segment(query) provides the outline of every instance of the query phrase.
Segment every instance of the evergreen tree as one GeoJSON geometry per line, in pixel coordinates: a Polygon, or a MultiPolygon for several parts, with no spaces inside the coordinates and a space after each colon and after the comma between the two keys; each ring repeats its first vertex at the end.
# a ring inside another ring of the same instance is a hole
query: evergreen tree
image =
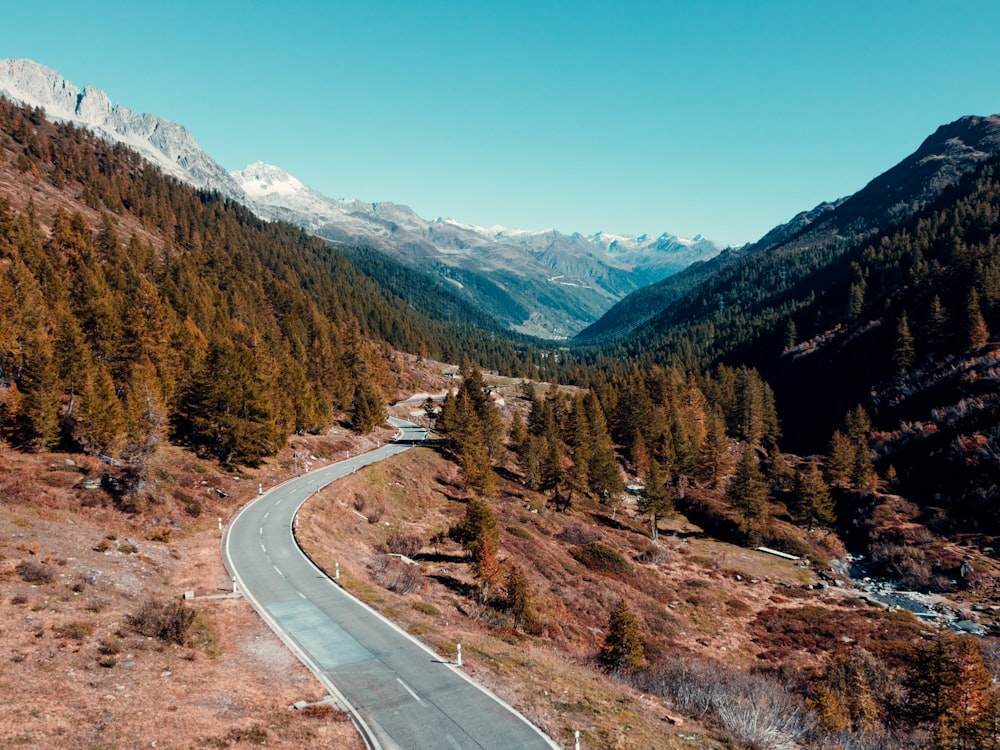
{"type": "Polygon", "coordinates": [[[828,450],[826,464],[827,476],[830,482],[839,483],[845,483],[849,481],[853,473],[856,462],[857,446],[842,432],[838,430],[833,433],[828,450]]]}
{"type": "Polygon", "coordinates": [[[900,369],[904,369],[908,368],[913,364],[915,353],[914,344],[914,340],[909,327],[907,313],[904,311],[901,316],[898,323],[893,351],[893,364],[900,369]]]}
{"type": "Polygon", "coordinates": [[[639,670],[645,665],[645,656],[638,623],[628,608],[624,600],[620,600],[609,619],[608,631],[598,657],[601,666],[608,672],[617,673],[639,670]]]}
{"type": "Polygon", "coordinates": [[[746,446],[732,480],[727,490],[727,497],[731,505],[739,513],[742,528],[745,534],[757,533],[767,517],[767,486],[760,469],[755,451],[746,446]]]}
{"type": "Polygon", "coordinates": [[[968,295],[966,310],[966,349],[970,350],[979,348],[988,342],[990,334],[980,308],[979,298],[976,290],[972,289],[968,295]]]}
{"type": "Polygon", "coordinates": [[[705,438],[702,443],[698,458],[698,478],[713,487],[718,486],[722,478],[731,469],[731,458],[729,452],[729,442],[725,432],[725,419],[718,407],[714,410],[709,412],[706,417],[706,429],[705,438]]]}
{"type": "Polygon", "coordinates": [[[594,392],[589,391],[584,402],[593,442],[593,455],[589,465],[588,486],[604,503],[616,497],[624,490],[624,484],[615,454],[615,449],[599,399],[594,392]]]}
{"type": "Polygon", "coordinates": [[[658,462],[651,460],[649,469],[644,478],[644,488],[638,504],[638,510],[650,518],[651,537],[654,542],[658,539],[658,523],[661,518],[669,517],[674,511],[674,504],[668,484],[668,478],[658,462]]]}
{"type": "Polygon", "coordinates": [[[508,447],[517,454],[528,437],[527,427],[519,411],[515,411],[512,418],[508,433],[508,447]]]}
{"type": "Polygon", "coordinates": [[[946,343],[948,335],[948,316],[939,296],[935,294],[932,298],[928,307],[925,329],[925,340],[931,349],[936,350],[946,343]]]}
{"type": "Polygon", "coordinates": [[[51,339],[44,330],[36,329],[28,332],[25,338],[25,355],[18,384],[23,397],[22,401],[21,414],[25,421],[26,432],[25,441],[39,449],[55,447],[59,439],[59,422],[60,400],[56,367],[51,339]]]}
{"type": "Polygon", "coordinates": [[[125,420],[121,404],[116,393],[115,385],[105,367],[101,365],[87,381],[82,394],[79,423],[79,440],[93,452],[100,454],[117,455],[125,435],[125,420]]]}
{"type": "Polygon", "coordinates": [[[498,554],[499,550],[499,534],[494,514],[485,500],[475,497],[468,501],[463,519],[449,529],[448,537],[463,546],[472,563],[474,573],[480,582],[480,597],[483,602],[488,601],[491,587],[498,582],[500,575],[498,554]]]}
{"type": "Polygon", "coordinates": [[[535,620],[530,587],[527,578],[519,565],[513,564],[510,569],[506,582],[506,590],[503,604],[506,611],[510,613],[515,629],[528,629],[533,625],[535,620]]]}
{"type": "Polygon", "coordinates": [[[517,463],[523,477],[523,485],[529,489],[537,491],[541,488],[542,477],[541,458],[544,451],[545,442],[544,438],[529,434],[521,444],[517,452],[517,463]]]}
{"type": "Polygon", "coordinates": [[[384,424],[387,417],[386,404],[385,399],[377,385],[368,378],[364,378],[357,386],[355,394],[351,419],[352,427],[358,432],[363,434],[372,432],[376,428],[384,424]]]}
{"type": "Polygon", "coordinates": [[[829,525],[835,520],[832,501],[825,482],[817,464],[809,461],[804,470],[797,473],[792,503],[793,507],[793,512],[798,521],[806,525],[808,531],[812,531],[814,524],[829,525]]]}

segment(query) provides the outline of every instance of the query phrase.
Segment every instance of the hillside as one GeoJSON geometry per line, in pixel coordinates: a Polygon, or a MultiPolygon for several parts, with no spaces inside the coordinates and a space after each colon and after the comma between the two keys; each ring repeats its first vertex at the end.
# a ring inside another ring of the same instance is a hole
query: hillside
{"type": "Polygon", "coordinates": [[[391,350],[398,348],[456,362],[466,357],[519,371],[545,364],[539,353],[498,334],[473,328],[458,309],[451,309],[429,290],[410,285],[407,293],[435,298],[439,320],[426,316],[354,265],[346,255],[286,224],[261,222],[246,209],[213,193],[198,192],[161,174],[121,146],[113,146],[71,126],[49,124],[40,113],[0,101],[0,393],[0,433],[14,445],[81,447],[136,459],[151,443],[170,436],[224,460],[252,463],[275,451],[288,433],[328,428],[335,410],[354,412],[362,396],[388,400],[402,382],[391,350]]]}
{"type": "Polygon", "coordinates": [[[1000,327],[1000,162],[991,158],[897,224],[851,239],[728,253],[726,262],[700,266],[697,285],[633,335],[599,349],[543,350],[509,336],[402,268],[360,250],[350,255],[282,222],[265,223],[243,206],[168,178],[127,149],[0,99],[0,491],[5,630],[14,648],[7,692],[23,679],[25,696],[0,712],[20,742],[128,745],[128,736],[99,717],[105,700],[112,718],[137,727],[147,709],[157,736],[177,735],[177,746],[352,742],[334,708],[288,714],[288,698],[319,699],[303,672],[274,676],[286,666],[238,601],[203,597],[226,589],[216,558],[218,526],[262,485],[385,439],[385,405],[399,395],[444,393],[443,401],[401,407],[402,416],[434,424],[435,441],[396,460],[353,475],[313,500],[300,521],[301,540],[323,565],[342,564],[345,586],[449,657],[462,642],[469,669],[565,745],[578,729],[596,747],[843,748],[989,747],[999,742],[1000,699],[991,676],[997,668],[1000,440],[996,381],[1000,359],[989,335],[1000,327]],[[71,697],[70,720],[30,707],[48,691],[71,697]],[[140,707],[133,696],[177,675],[162,692],[166,706],[140,707]],[[222,695],[227,680],[239,681],[237,696],[222,695]],[[196,591],[193,604],[177,605],[184,590],[196,591]]]}
{"type": "Polygon", "coordinates": [[[833,252],[874,232],[888,229],[930,204],[943,192],[954,185],[1000,148],[1000,114],[987,117],[968,116],[942,126],[925,140],[913,154],[871,181],[855,194],[822,204],[799,214],[788,222],[773,229],[756,242],[739,249],[730,250],[667,279],[639,290],[620,301],[599,320],[579,333],[575,339],[582,343],[614,340],[646,326],[660,330],[672,320],[683,320],[686,313],[672,313],[671,308],[697,295],[713,304],[720,303],[701,283],[708,281],[710,285],[715,274],[725,275],[727,267],[755,263],[754,256],[761,252],[779,253],[800,250],[814,253],[827,246],[833,252]]]}

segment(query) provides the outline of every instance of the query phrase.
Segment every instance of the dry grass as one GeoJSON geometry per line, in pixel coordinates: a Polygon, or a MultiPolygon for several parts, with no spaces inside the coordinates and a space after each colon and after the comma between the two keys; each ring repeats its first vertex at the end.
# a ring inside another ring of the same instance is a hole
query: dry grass
{"type": "Polygon", "coordinates": [[[350,723],[326,711],[292,712],[287,707],[299,700],[315,702],[325,697],[321,687],[241,599],[195,599],[187,604],[192,612],[181,643],[138,634],[129,624],[149,600],[178,605],[186,589],[202,595],[226,592],[230,584],[220,558],[217,518],[225,518],[256,493],[256,482],[279,478],[281,465],[243,476],[224,473],[173,448],[166,448],[156,483],[161,490],[182,485],[206,510],[198,519],[185,512],[183,501],[167,499],[139,517],[120,513],[102,491],[78,486],[90,459],[84,457],[26,455],[0,450],[0,627],[3,643],[0,660],[0,747],[68,748],[156,748],[241,747],[263,739],[270,745],[361,750],[363,744],[350,723]],[[170,529],[169,541],[149,541],[163,530],[170,529]]]}

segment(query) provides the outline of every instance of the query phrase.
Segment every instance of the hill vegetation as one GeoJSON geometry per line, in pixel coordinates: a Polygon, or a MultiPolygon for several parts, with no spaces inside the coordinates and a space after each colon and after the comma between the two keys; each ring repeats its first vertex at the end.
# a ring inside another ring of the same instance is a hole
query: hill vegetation
{"type": "MultiPolygon", "coordinates": [[[[358,406],[392,397],[402,376],[392,351],[402,349],[454,362],[470,356],[486,364],[535,369],[532,350],[463,321],[445,322],[454,310],[427,306],[440,320],[427,316],[365,274],[342,252],[283,223],[263,223],[242,207],[210,193],[196,192],[159,173],[123,147],[110,145],[70,125],[51,125],[40,112],[0,102],[4,194],[0,199],[0,432],[12,445],[37,448],[78,447],[136,463],[163,438],[177,439],[225,462],[253,464],[274,453],[290,433],[328,428],[338,412],[356,415],[358,406]]],[[[433,299],[433,292],[414,288],[412,293],[433,299]]]]}
{"type": "MultiPolygon", "coordinates": [[[[996,747],[1000,699],[992,683],[997,651],[991,642],[935,630],[907,614],[870,606],[845,586],[848,550],[865,553],[869,572],[951,598],[937,603],[954,620],[987,619],[993,606],[1000,445],[997,393],[1000,361],[989,331],[1000,329],[1000,163],[994,158],[912,215],[893,210],[886,223],[853,236],[787,243],[712,260],[672,282],[669,305],[625,338],[556,349],[512,337],[417,273],[361,248],[345,252],[280,222],[264,223],[243,207],[168,179],[127,150],[0,100],[0,436],[8,465],[56,451],[86,464],[88,507],[142,529],[164,555],[177,510],[196,520],[204,508],[182,485],[198,473],[276,480],[321,445],[328,459],[383,423],[388,403],[400,394],[448,390],[443,375],[426,370],[426,358],[461,363],[458,386],[406,416],[434,423],[440,443],[405,460],[350,478],[311,512],[302,534],[322,563],[336,550],[352,557],[347,584],[447,652],[455,644],[430,626],[441,620],[472,641],[496,681],[538,722],[564,741],[570,719],[605,746],[628,746],[620,724],[634,722],[645,742],[771,748],[996,747]],[[587,698],[553,698],[536,710],[537,682],[557,679],[587,698]],[[620,701],[655,695],[653,707],[627,716],[600,696],[608,690],[620,701]],[[694,720],[694,740],[649,719],[667,709],[673,728],[694,720]],[[179,476],[164,468],[163,456],[199,466],[179,476]],[[481,367],[513,376],[502,385],[481,367]]],[[[193,614],[160,606],[131,609],[121,621],[186,644],[193,614]]],[[[27,546],[3,569],[27,583],[50,571],[27,546]]],[[[3,504],[30,506],[30,475],[5,478],[3,504]]],[[[219,517],[233,509],[213,499],[219,517]]]]}

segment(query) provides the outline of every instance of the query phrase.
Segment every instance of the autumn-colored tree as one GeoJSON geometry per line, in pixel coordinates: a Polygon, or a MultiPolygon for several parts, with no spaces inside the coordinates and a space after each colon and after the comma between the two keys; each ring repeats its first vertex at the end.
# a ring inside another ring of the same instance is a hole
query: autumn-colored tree
{"type": "Polygon", "coordinates": [[[966,348],[972,350],[980,347],[988,342],[990,334],[981,310],[978,293],[973,288],[968,294],[965,315],[966,348]]]}
{"type": "Polygon", "coordinates": [[[813,462],[809,462],[804,469],[797,473],[794,487],[791,510],[799,522],[805,524],[808,531],[812,531],[814,524],[829,525],[835,520],[830,494],[818,465],[813,462]]]}
{"type": "Polygon", "coordinates": [[[488,602],[491,588],[500,581],[499,544],[499,534],[494,514],[486,501],[478,497],[473,497],[467,502],[464,517],[449,529],[448,534],[449,538],[462,545],[471,561],[474,573],[480,584],[480,599],[488,602]]]}
{"type": "Polygon", "coordinates": [[[737,467],[736,472],[727,489],[727,497],[731,505],[739,513],[742,529],[745,534],[756,534],[767,518],[768,509],[767,504],[768,493],[767,484],[760,470],[756,452],[747,445],[737,467]]]}
{"type": "Polygon", "coordinates": [[[882,726],[886,711],[897,708],[892,704],[897,697],[893,682],[884,664],[875,656],[863,648],[857,647],[834,654],[823,678],[816,686],[807,703],[815,710],[820,724],[830,732],[847,730],[860,735],[870,735],[882,726]]]}
{"type": "Polygon", "coordinates": [[[655,542],[658,537],[658,523],[660,519],[668,517],[674,512],[674,503],[666,474],[658,462],[651,461],[649,469],[644,478],[644,488],[638,502],[638,510],[649,517],[651,538],[655,542]]]}
{"type": "Polygon", "coordinates": [[[931,746],[937,750],[969,750],[994,746],[998,739],[997,726],[997,696],[979,644],[972,636],[957,636],[943,629],[933,643],[927,645],[922,651],[909,680],[910,706],[915,719],[929,724],[931,731],[931,746]]]}
{"type": "Polygon", "coordinates": [[[355,393],[351,423],[353,428],[360,433],[369,433],[385,422],[387,415],[385,399],[377,385],[366,377],[357,386],[355,393]]]}
{"type": "Polygon", "coordinates": [[[827,475],[831,482],[840,483],[848,482],[853,472],[856,461],[857,448],[843,432],[838,430],[833,433],[828,450],[825,466],[827,475]]]}
{"type": "Polygon", "coordinates": [[[100,366],[85,384],[81,399],[78,439],[94,453],[116,455],[121,447],[125,436],[126,424],[122,406],[116,393],[115,386],[105,366],[100,366]]]}
{"type": "Polygon", "coordinates": [[[516,629],[529,628],[534,624],[535,616],[533,610],[531,591],[527,578],[519,565],[513,564],[509,570],[506,582],[503,604],[504,609],[510,614],[516,629]]]}

